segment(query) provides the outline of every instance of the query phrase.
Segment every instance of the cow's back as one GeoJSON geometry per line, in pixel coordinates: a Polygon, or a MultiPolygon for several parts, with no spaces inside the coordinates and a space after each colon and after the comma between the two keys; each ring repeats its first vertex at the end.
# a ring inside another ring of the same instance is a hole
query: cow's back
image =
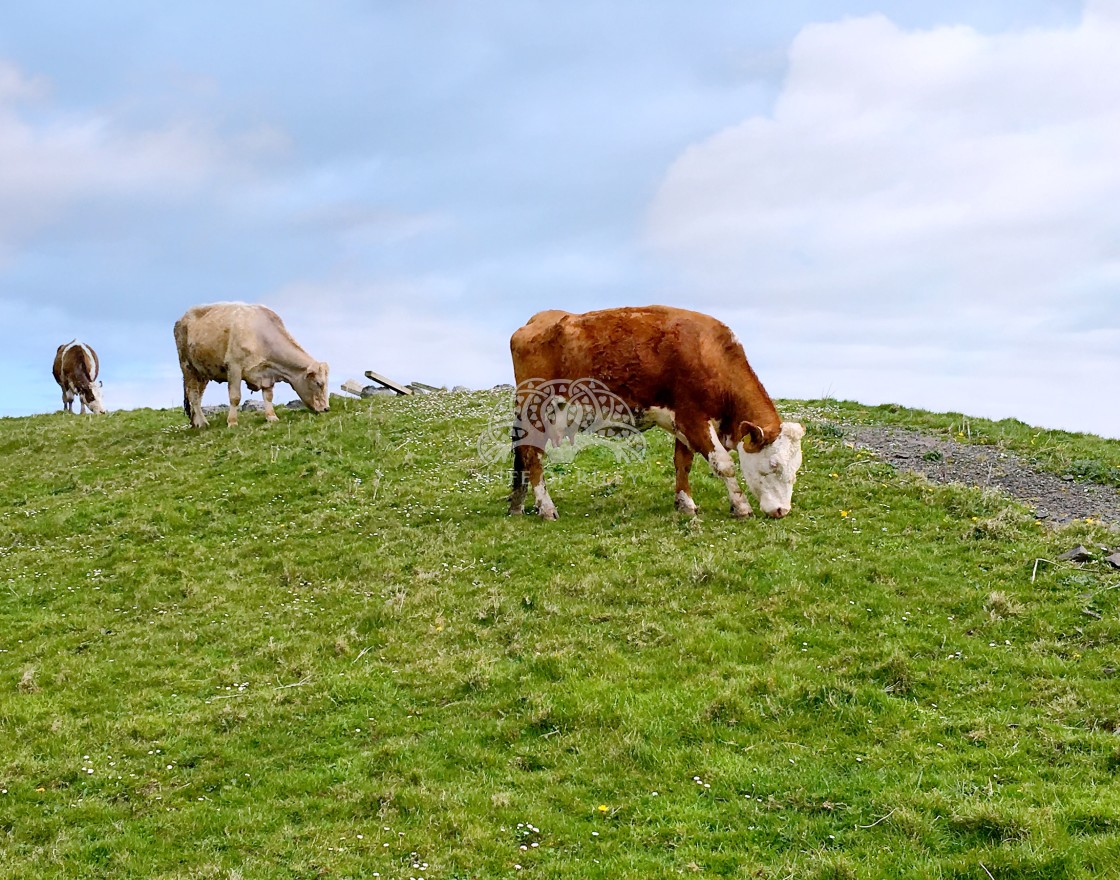
{"type": "Polygon", "coordinates": [[[63,385],[68,378],[73,381],[79,378],[83,378],[91,382],[96,380],[99,374],[99,361],[96,352],[89,346],[76,340],[60,345],[57,349],[52,368],[53,375],[58,384],[63,385]]]}
{"type": "Polygon", "coordinates": [[[662,306],[599,310],[578,315],[556,310],[536,314],[510,338],[516,383],[535,378],[547,380],[597,378],[632,406],[673,406],[678,386],[687,385],[691,394],[702,394],[715,377],[727,381],[727,370],[737,368],[736,360],[745,364],[745,356],[730,330],[715,318],[692,311],[662,306]]]}
{"type": "Polygon", "coordinates": [[[190,367],[202,377],[225,380],[230,362],[241,362],[264,349],[264,341],[270,334],[279,332],[288,335],[278,315],[266,306],[238,303],[216,303],[191,307],[175,324],[174,334],[181,363],[190,367]]]}

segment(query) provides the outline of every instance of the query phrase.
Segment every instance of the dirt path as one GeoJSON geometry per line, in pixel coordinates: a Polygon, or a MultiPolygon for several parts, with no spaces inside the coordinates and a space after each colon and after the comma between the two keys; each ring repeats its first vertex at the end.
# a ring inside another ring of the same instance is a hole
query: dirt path
{"type": "Polygon", "coordinates": [[[857,447],[871,450],[882,460],[897,468],[924,474],[930,480],[943,483],[953,482],[1002,490],[1031,509],[1036,517],[1056,524],[1087,517],[1097,518],[1115,528],[1120,526],[1120,491],[1112,487],[1079,481],[1038,470],[1019,456],[992,446],[972,445],[897,428],[866,426],[846,428],[846,435],[857,447]]]}

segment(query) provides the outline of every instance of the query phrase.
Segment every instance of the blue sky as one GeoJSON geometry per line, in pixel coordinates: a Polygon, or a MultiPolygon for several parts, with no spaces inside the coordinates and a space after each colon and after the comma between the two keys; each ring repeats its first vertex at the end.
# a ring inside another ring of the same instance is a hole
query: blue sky
{"type": "Polygon", "coordinates": [[[108,408],[178,406],[182,392],[170,327],[190,304],[235,299],[270,304],[313,356],[331,362],[333,386],[370,368],[406,381],[484,387],[510,380],[508,335],[536,310],[665,302],[713,313],[732,325],[772,395],[884,401],[1120,436],[1120,411],[1109,397],[1120,368],[1120,1],[892,2],[821,0],[777,4],[608,2],[356,2],[6,4],[0,18],[0,416],[50,411],[61,405],[49,366],[56,345],[78,336],[99,350],[108,408]]]}

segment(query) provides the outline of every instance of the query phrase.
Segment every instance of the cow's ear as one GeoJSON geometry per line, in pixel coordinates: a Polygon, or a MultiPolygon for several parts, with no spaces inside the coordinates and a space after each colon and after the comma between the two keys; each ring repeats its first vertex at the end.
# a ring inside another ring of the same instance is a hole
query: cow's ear
{"type": "Polygon", "coordinates": [[[739,425],[743,444],[746,451],[755,452],[762,448],[764,440],[764,434],[761,427],[748,421],[744,421],[739,425]]]}

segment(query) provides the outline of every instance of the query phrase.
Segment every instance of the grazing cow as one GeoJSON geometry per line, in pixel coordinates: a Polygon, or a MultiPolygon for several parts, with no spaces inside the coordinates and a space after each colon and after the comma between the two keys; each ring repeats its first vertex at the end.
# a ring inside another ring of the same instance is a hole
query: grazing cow
{"type": "Polygon", "coordinates": [[[72,412],[73,400],[77,397],[80,403],[80,413],[85,414],[88,408],[91,413],[100,414],[105,412],[101,394],[101,383],[98,379],[99,369],[99,361],[96,352],[89,346],[75,340],[58,347],[53,364],[53,376],[62,389],[63,406],[65,411],[72,412]]]}
{"type": "Polygon", "coordinates": [[[242,380],[252,390],[262,390],[266,421],[278,421],[272,402],[274,384],[279,380],[290,384],[304,404],[315,412],[329,411],[328,364],[314,360],[292,337],[277,314],[265,306],[240,303],[217,303],[192,307],[175,323],[174,334],[184,381],[184,409],[193,427],[203,427],[208,424],[200,401],[208,381],[228,382],[230,405],[227,420],[229,426],[237,426],[242,380]]]}
{"type": "MultiPolygon", "coordinates": [[[[641,428],[659,426],[675,436],[676,506],[688,515],[697,512],[688,481],[694,453],[700,453],[727,486],[732,512],[740,518],[752,515],[751,505],[737,483],[730,449],[737,449],[743,478],[765,514],[777,518],[790,513],[793,484],[802,461],[801,442],[805,430],[799,423],[784,422],[748,362],[741,344],[729,328],[712,317],[678,308],[653,306],[610,309],[580,314],[549,310],[535,315],[510,338],[518,394],[518,420],[525,420],[529,400],[524,390],[552,380],[597,380],[630,407],[641,428]]],[[[543,481],[542,445],[517,441],[532,432],[514,424],[514,479],[509,513],[522,513],[528,485],[532,486],[539,514],[545,519],[557,519],[557,512],[543,481]]]]}

